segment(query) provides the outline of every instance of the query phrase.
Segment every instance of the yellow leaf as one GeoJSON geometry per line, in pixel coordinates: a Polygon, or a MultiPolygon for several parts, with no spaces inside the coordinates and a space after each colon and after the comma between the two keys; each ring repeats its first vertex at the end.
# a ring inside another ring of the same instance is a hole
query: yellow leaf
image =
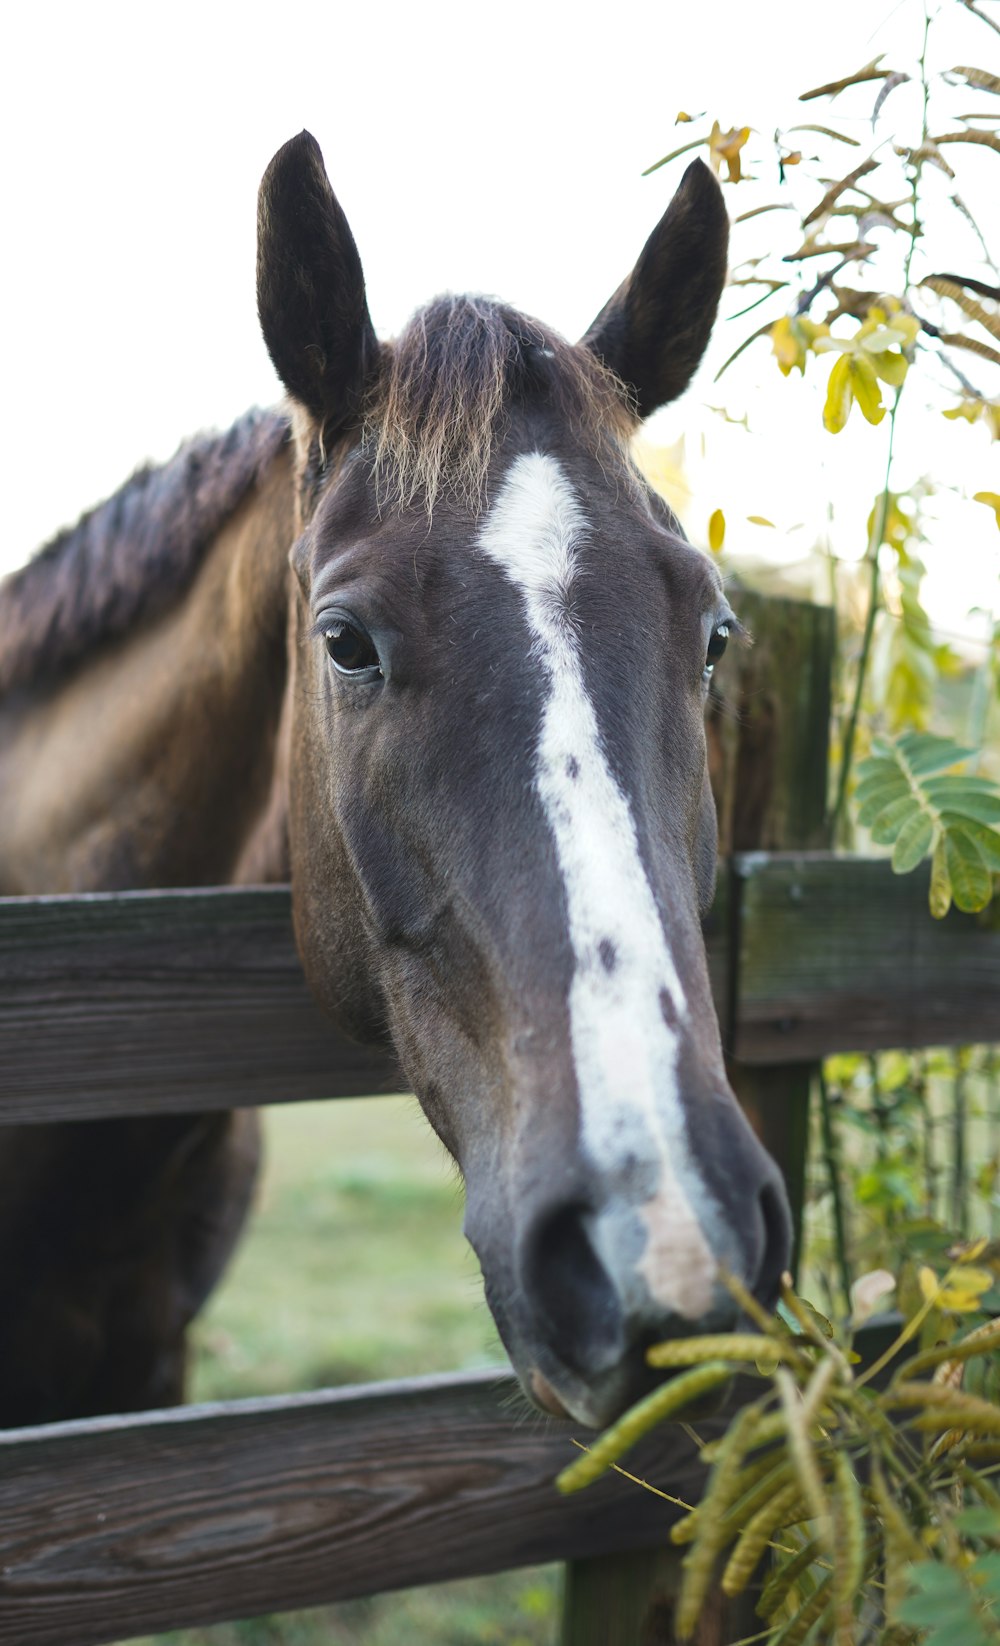
{"type": "Polygon", "coordinates": [[[805,316],[784,316],[771,327],[770,333],[773,351],[781,371],[786,377],[796,366],[803,375],[809,350],[819,351],[825,346],[829,328],[825,323],[817,323],[805,316]]]}
{"type": "Polygon", "coordinates": [[[1000,400],[988,400],[982,397],[964,398],[959,405],[945,410],[942,415],[950,419],[962,418],[972,423],[982,420],[986,423],[994,440],[1000,439],[1000,400]]]}
{"type": "Polygon", "coordinates": [[[987,491],[981,491],[974,494],[973,500],[984,504],[993,509],[996,517],[998,527],[1000,527],[1000,494],[987,491]]]}
{"type": "Polygon", "coordinates": [[[889,351],[884,351],[871,355],[871,362],[879,378],[893,387],[900,387],[905,379],[909,363],[903,354],[889,351]]]}
{"type": "Polygon", "coordinates": [[[757,515],[751,515],[746,517],[748,522],[762,527],[766,527],[774,529],[774,523],[765,517],[757,515]]]}
{"type": "Polygon", "coordinates": [[[824,424],[828,431],[835,434],[841,431],[846,424],[850,412],[854,391],[850,367],[850,356],[841,353],[834,363],[830,376],[823,416],[824,424]]]}
{"type": "MultiPolygon", "coordinates": [[[[792,322],[789,316],[784,316],[772,326],[770,334],[772,342],[772,348],[780,370],[787,377],[795,366],[800,365],[800,349],[792,331],[792,322]]],[[[804,368],[804,353],[800,368],[804,368]]]]}
{"type": "Polygon", "coordinates": [[[925,1301],[929,1303],[935,1302],[940,1292],[940,1287],[937,1276],[929,1266],[922,1266],[918,1273],[918,1282],[921,1293],[925,1301]]]}
{"type": "Polygon", "coordinates": [[[969,1266],[963,1266],[951,1270],[946,1277],[946,1284],[951,1289],[977,1296],[991,1289],[994,1279],[992,1272],[984,1268],[969,1266]]]}
{"type": "Polygon", "coordinates": [[[718,176],[724,163],[728,166],[728,181],[739,182],[741,177],[741,163],[740,152],[748,140],[751,128],[747,126],[722,132],[717,119],[713,124],[709,137],[709,150],[710,162],[718,176]]]}
{"type": "Polygon", "coordinates": [[[980,1295],[991,1288],[994,1278],[989,1271],[973,1269],[951,1271],[940,1291],[937,1300],[941,1308],[962,1312],[977,1309],[980,1295]]]}
{"type": "Polygon", "coordinates": [[[683,110],[678,112],[675,118],[675,125],[683,123],[690,123],[692,120],[692,116],[683,110]]]}
{"type": "Polygon", "coordinates": [[[711,551],[716,554],[721,551],[725,536],[726,525],[724,513],[721,509],[716,509],[711,514],[708,524],[708,540],[711,551]]]}
{"type": "Polygon", "coordinates": [[[862,354],[857,354],[847,357],[854,398],[867,421],[876,426],[884,417],[886,409],[882,401],[875,369],[870,360],[862,354]]]}

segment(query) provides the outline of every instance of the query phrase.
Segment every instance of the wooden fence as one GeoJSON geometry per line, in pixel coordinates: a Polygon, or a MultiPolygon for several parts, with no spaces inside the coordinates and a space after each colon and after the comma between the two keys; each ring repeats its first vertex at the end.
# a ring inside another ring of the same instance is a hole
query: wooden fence
{"type": "MultiPolygon", "coordinates": [[[[673,1638],[646,1607],[658,1579],[669,1505],[613,1477],[566,1503],[556,1497],[552,1477],[573,1453],[569,1428],[542,1420],[528,1425],[510,1403],[510,1376],[481,1373],[60,1424],[0,1434],[0,1646],[82,1646],[547,1560],[570,1560],[563,1646],[635,1646],[673,1638]]],[[[810,1072],[831,1051],[1000,1038],[1000,930],[985,917],[928,918],[926,874],[895,879],[884,861],[835,860],[822,851],[832,629],[828,612],[740,597],[760,640],[739,666],[737,715],[713,720],[711,752],[726,862],[706,932],[713,985],[736,1088],[798,1195],[810,1072]]],[[[392,1059],[347,1043],[319,1017],[306,991],[292,942],[288,891],[272,887],[0,900],[0,1124],[204,1110],[399,1089],[392,1059]]],[[[652,1438],[633,1465],[682,1499],[698,1490],[699,1468],[690,1442],[674,1433],[652,1438]]],[[[705,1618],[704,1641],[720,1642],[729,1624],[716,1614],[705,1618]]]]}
{"type": "MultiPolygon", "coordinates": [[[[309,996],[293,945],[288,888],[270,887],[0,900],[0,1124],[208,1110],[401,1090],[401,1076],[390,1054],[355,1045],[323,1019],[309,996]]],[[[929,919],[927,870],[897,878],[884,859],[837,858],[825,853],[751,853],[731,857],[705,930],[715,1002],[730,1054],[744,1066],[799,1064],[839,1051],[963,1043],[1000,1036],[1000,923],[993,914],[929,919]]]]}
{"type": "MultiPolygon", "coordinates": [[[[568,1431],[558,1424],[526,1425],[509,1404],[510,1378],[482,1373],[12,1431],[0,1437],[0,1643],[73,1646],[536,1562],[647,1548],[662,1540],[670,1511],[661,1501],[615,1480],[564,1504],[553,1494],[552,1477],[572,1453],[568,1431]]],[[[292,945],[288,891],[273,888],[0,901],[0,1123],[99,1118],[141,1112],[185,1112],[267,1101],[357,1095],[399,1086],[392,1060],[342,1041],[311,1004],[292,945]]],[[[747,1066],[801,1065],[836,1050],[968,1041],[1000,1035],[1000,930],[985,917],[928,918],[926,875],[895,878],[885,862],[760,852],[733,856],[706,931],[717,1006],[734,1054],[747,1066]]],[[[697,1465],[686,1440],[658,1441],[639,1462],[680,1497],[696,1487],[697,1465]]]]}

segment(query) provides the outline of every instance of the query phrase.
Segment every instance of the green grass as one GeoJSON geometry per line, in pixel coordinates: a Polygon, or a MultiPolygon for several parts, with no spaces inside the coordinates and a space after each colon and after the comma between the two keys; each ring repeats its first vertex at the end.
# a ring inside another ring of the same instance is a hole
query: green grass
{"type": "MultiPolygon", "coordinates": [[[[281,1107],[266,1112],[266,1163],[254,1218],[227,1275],[194,1329],[190,1399],[203,1400],[283,1393],[329,1385],[502,1363],[504,1355],[484,1303],[477,1264],[461,1232],[462,1196],[457,1176],[412,1099],[395,1097],[281,1107]]],[[[476,1646],[550,1646],[556,1635],[558,1568],[531,1569],[289,1614],[156,1636],[155,1646],[476,1646]]]]}

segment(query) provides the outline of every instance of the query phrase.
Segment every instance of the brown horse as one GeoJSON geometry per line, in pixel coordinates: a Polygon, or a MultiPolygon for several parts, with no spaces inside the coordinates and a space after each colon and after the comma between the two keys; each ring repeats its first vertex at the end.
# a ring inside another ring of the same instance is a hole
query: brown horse
{"type": "MultiPolygon", "coordinates": [[[[576,346],[499,303],[464,297],[434,301],[392,345],[378,342],[368,314],[360,260],[311,136],[301,133],[272,160],[260,191],[258,291],[264,338],[291,399],[291,417],[260,413],[134,480],[10,579],[0,598],[0,892],[12,894],[292,879],[297,944],[315,997],[354,1036],[391,1040],[426,1112],[466,1179],[466,1231],[481,1261],[489,1305],[527,1392],[546,1409],[600,1424],[644,1386],[647,1342],[731,1319],[724,1264],[769,1302],[788,1254],[788,1219],[781,1182],[727,1087],[698,919],[712,897],[716,840],[702,717],[707,682],[735,623],[716,573],[631,465],[627,444],[638,421],[685,389],[708,340],[726,271],[727,222],[716,180],[695,162],[629,276],[576,346]]],[[[181,1399],[184,1329],[220,1273],[246,1210],[257,1155],[253,1121],[245,1115],[21,1128],[0,1138],[0,1421],[24,1422],[181,1399]]]]}

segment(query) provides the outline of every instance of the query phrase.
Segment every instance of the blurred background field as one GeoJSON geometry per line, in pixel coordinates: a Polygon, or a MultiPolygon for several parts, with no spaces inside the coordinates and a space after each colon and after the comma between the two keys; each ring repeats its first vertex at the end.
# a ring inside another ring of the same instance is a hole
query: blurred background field
{"type": "Polygon", "coordinates": [[[259,1395],[504,1362],[504,1357],[483,1299],[478,1267],[462,1232],[462,1189],[456,1174],[411,1096],[281,1106],[263,1112],[267,1148],[255,1215],[224,1283],[195,1326],[191,1398],[201,1400],[259,1395]]]}
{"type": "MultiPolygon", "coordinates": [[[[411,1097],[384,1098],[286,1106],[263,1111],[267,1151],[255,1216],[228,1274],[195,1328],[190,1398],[208,1400],[283,1393],[331,1385],[506,1363],[483,1298],[477,1264],[462,1234],[462,1191],[455,1173],[411,1097]]],[[[556,1632],[558,1569],[545,1567],[312,1610],[154,1637],[156,1646],[482,1646],[550,1646],[556,1632]]]]}

